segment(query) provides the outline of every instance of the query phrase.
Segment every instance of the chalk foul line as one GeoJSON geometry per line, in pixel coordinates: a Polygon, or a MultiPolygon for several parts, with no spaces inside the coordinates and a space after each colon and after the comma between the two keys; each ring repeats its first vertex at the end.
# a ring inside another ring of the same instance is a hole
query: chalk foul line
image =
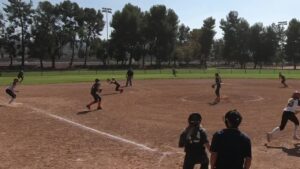
{"type": "Polygon", "coordinates": [[[90,127],[77,123],[67,119],[53,114],[47,111],[35,107],[31,107],[31,105],[29,108],[37,112],[43,113],[44,114],[55,119],[65,122],[80,128],[91,132],[96,133],[98,134],[114,140],[125,143],[133,145],[147,151],[153,152],[157,152],[157,150],[149,147],[143,144],[138,143],[124,138],[107,133],[90,127]]]}

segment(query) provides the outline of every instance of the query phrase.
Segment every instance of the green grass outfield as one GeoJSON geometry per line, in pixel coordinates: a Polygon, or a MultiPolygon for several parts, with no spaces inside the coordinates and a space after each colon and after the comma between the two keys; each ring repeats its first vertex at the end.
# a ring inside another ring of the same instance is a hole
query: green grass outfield
{"type": "MultiPolygon", "coordinates": [[[[25,79],[22,84],[46,84],[65,83],[88,82],[92,82],[96,78],[103,80],[109,78],[114,77],[118,80],[124,80],[125,78],[126,70],[103,70],[99,71],[91,70],[75,70],[71,71],[55,71],[33,72],[25,72],[25,79]]],[[[300,70],[295,70],[261,69],[263,70],[255,69],[215,69],[211,68],[206,70],[196,69],[177,69],[177,75],[176,79],[210,79],[214,78],[214,73],[219,72],[223,79],[229,78],[234,79],[246,79],[250,78],[255,79],[278,79],[278,72],[282,72],[288,79],[300,79],[300,70]]],[[[134,80],[157,79],[175,79],[172,74],[171,69],[164,69],[160,70],[134,70],[134,80]]],[[[7,85],[11,83],[13,79],[17,74],[17,72],[1,72],[0,81],[0,85],[7,85]]]]}

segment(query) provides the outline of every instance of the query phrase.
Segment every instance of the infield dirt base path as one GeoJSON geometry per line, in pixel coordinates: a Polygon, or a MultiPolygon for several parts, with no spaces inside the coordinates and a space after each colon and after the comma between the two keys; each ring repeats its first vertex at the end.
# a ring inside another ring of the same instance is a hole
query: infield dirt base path
{"type": "MultiPolygon", "coordinates": [[[[248,134],[252,141],[253,151],[252,169],[300,169],[300,142],[292,139],[293,124],[289,122],[285,130],[266,146],[266,139],[265,134],[279,124],[281,117],[282,110],[292,92],[300,86],[300,82],[295,80],[288,80],[290,88],[281,88],[278,80],[237,80],[225,79],[221,91],[222,98],[220,103],[216,105],[209,105],[215,98],[214,91],[211,87],[213,80],[158,80],[134,81],[134,86],[125,88],[122,94],[114,91],[114,87],[103,81],[102,86],[103,111],[86,111],[85,105],[93,99],[89,94],[92,83],[18,86],[17,100],[13,105],[7,105],[8,99],[4,92],[0,97],[0,168],[26,168],[30,169],[51,168],[87,168],[116,169],[181,169],[184,155],[182,149],[177,148],[180,133],[186,127],[188,115],[192,112],[201,112],[203,119],[202,125],[206,128],[210,141],[213,133],[225,127],[222,118],[229,109],[237,109],[243,116],[241,130],[248,134]]],[[[1,87],[1,92],[6,88],[1,87]]]]}

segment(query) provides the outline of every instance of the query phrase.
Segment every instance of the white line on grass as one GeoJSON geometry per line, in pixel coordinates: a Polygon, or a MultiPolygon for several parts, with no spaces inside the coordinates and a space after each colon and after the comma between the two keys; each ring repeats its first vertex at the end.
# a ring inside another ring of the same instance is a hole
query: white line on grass
{"type": "Polygon", "coordinates": [[[49,112],[35,107],[29,106],[27,106],[31,109],[38,112],[42,113],[51,117],[59,120],[70,124],[78,127],[82,129],[102,135],[111,139],[125,143],[127,143],[135,146],[147,151],[153,152],[157,152],[157,150],[155,149],[153,149],[145,145],[138,143],[135,142],[121,137],[117,136],[101,131],[95,129],[78,123],[72,121],[59,116],[53,114],[49,112]]]}

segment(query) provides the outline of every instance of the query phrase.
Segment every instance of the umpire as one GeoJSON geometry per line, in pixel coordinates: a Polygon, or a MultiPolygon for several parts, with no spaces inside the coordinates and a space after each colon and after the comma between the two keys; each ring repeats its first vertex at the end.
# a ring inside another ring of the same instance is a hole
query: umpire
{"type": "Polygon", "coordinates": [[[204,128],[203,129],[200,125],[202,119],[200,114],[198,113],[191,113],[188,119],[188,127],[184,130],[180,136],[179,145],[179,147],[184,147],[186,155],[184,160],[183,169],[194,169],[195,164],[201,164],[201,168],[199,169],[208,169],[209,162],[207,154],[205,150],[205,146],[209,151],[210,147],[209,142],[207,138],[207,135],[204,128]]]}
{"type": "Polygon", "coordinates": [[[132,81],[134,73],[132,69],[133,68],[129,68],[126,75],[127,78],[126,85],[127,88],[128,84],[131,86],[132,86],[132,81]]]}
{"type": "Polygon", "coordinates": [[[243,133],[238,129],[239,126],[242,121],[242,117],[239,112],[235,110],[230,110],[232,111],[227,112],[224,119],[225,124],[227,128],[222,130],[215,133],[213,137],[210,150],[211,150],[211,169],[249,169],[251,164],[252,155],[251,146],[251,142],[249,138],[243,133]]]}

